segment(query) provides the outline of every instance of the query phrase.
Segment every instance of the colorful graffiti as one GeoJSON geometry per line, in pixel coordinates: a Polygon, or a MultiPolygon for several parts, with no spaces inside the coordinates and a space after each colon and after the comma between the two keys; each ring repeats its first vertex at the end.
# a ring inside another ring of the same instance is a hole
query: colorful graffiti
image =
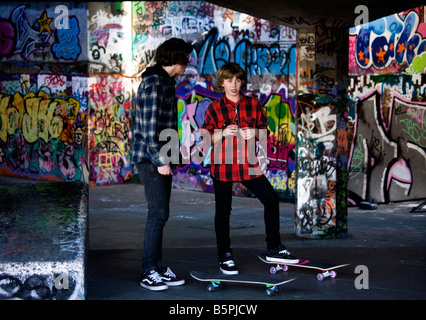
{"type": "MultiPolygon", "coordinates": [[[[49,179],[69,181],[82,181],[87,180],[87,169],[86,154],[87,140],[86,142],[88,120],[85,113],[81,112],[80,101],[72,97],[65,98],[59,97],[51,97],[42,90],[23,94],[16,92],[12,95],[8,94],[0,94],[0,114],[1,118],[0,139],[2,154],[1,159],[1,172],[38,179],[49,179]]],[[[50,77],[42,77],[45,82],[50,77]]],[[[3,81],[3,86],[7,85],[8,81],[3,81]]],[[[19,86],[19,80],[15,80],[19,86]]]]}
{"type": "MultiPolygon", "coordinates": [[[[174,187],[203,191],[212,191],[212,183],[209,173],[209,148],[202,143],[199,129],[204,120],[205,111],[212,100],[216,99],[221,95],[215,95],[200,86],[196,86],[189,94],[184,92],[185,83],[181,83],[178,93],[180,97],[178,102],[179,122],[179,134],[181,142],[181,152],[184,165],[179,167],[174,178],[174,187]],[[193,161],[197,157],[204,160],[200,163],[193,161]]],[[[294,148],[295,144],[294,131],[294,101],[284,99],[284,92],[271,93],[263,99],[263,107],[268,118],[269,132],[267,150],[258,150],[258,157],[263,166],[267,176],[277,193],[284,197],[292,198],[295,193],[295,155],[294,148]]],[[[243,186],[239,186],[234,194],[246,194],[247,190],[243,186]]]]}
{"type": "Polygon", "coordinates": [[[424,5],[417,8],[400,13],[388,16],[350,29],[349,69],[349,73],[353,75],[371,73],[400,73],[402,70],[410,73],[424,73],[426,66],[426,27],[424,5]]]}
{"type": "Polygon", "coordinates": [[[72,4],[67,16],[67,28],[62,28],[62,24],[63,16],[59,14],[53,2],[51,7],[45,8],[35,9],[28,5],[20,4],[13,8],[11,3],[10,11],[4,9],[0,15],[1,35],[0,58],[12,59],[16,61],[76,61],[80,58],[85,58],[85,54],[81,55],[86,44],[81,41],[81,27],[84,31],[86,21],[81,22],[76,16],[80,15],[85,18],[84,9],[76,8],[72,4]],[[10,14],[7,16],[2,16],[5,14],[10,14]],[[58,24],[59,28],[55,27],[58,24]]]}
{"type": "MultiPolygon", "coordinates": [[[[16,4],[6,6],[0,15],[3,41],[0,47],[0,60],[9,62],[2,65],[3,72],[12,76],[29,73],[31,79],[22,84],[5,79],[2,83],[3,93],[12,98],[3,116],[8,122],[3,124],[1,136],[10,149],[3,148],[3,159],[8,159],[2,169],[4,173],[43,179],[71,180],[88,179],[93,186],[131,181],[132,169],[129,160],[132,113],[140,73],[151,63],[157,46],[170,36],[180,37],[191,42],[195,41],[190,64],[185,75],[178,80],[181,150],[185,158],[198,147],[197,132],[209,102],[218,97],[215,93],[215,73],[222,64],[228,61],[235,61],[245,68],[249,77],[247,93],[258,96],[268,115],[271,133],[267,150],[262,150],[270,179],[277,191],[290,197],[295,195],[294,170],[294,122],[296,86],[296,30],[278,25],[202,1],[175,1],[149,2],[126,2],[52,3],[48,6],[16,4]],[[30,103],[29,92],[47,94],[42,99],[64,99],[79,107],[66,114],[57,115],[52,103],[42,102],[40,106],[25,104],[25,108],[16,114],[21,119],[19,130],[13,130],[12,102],[20,96],[30,103]],[[83,154],[72,140],[75,131],[78,135],[83,131],[83,154]],[[45,155],[55,154],[54,163],[36,160],[36,151],[45,155]],[[27,144],[30,154],[22,155],[10,146],[27,144]],[[74,84],[74,78],[86,79],[82,87],[74,84]],[[66,163],[71,168],[80,168],[74,173],[65,172],[66,163]],[[74,121],[84,121],[83,129],[77,128],[74,121]],[[34,118],[31,112],[44,113],[34,118]],[[53,146],[61,141],[66,145],[53,146]],[[55,155],[62,149],[63,155],[55,155]],[[58,117],[65,119],[63,125],[58,117]],[[43,125],[36,129],[35,124],[43,125]]],[[[209,190],[209,168],[192,162],[178,170],[176,185],[201,185],[204,192],[209,190]],[[197,182],[187,183],[187,173],[199,172],[197,182]]]]}
{"type": "Polygon", "coordinates": [[[132,168],[129,158],[129,153],[131,142],[132,102],[132,79],[115,76],[99,76],[89,78],[89,117],[90,121],[89,128],[90,133],[89,150],[90,180],[92,184],[104,185],[120,183],[130,179],[132,168]]]}
{"type": "Polygon", "coordinates": [[[351,77],[348,88],[349,102],[349,124],[348,137],[351,142],[348,187],[348,199],[353,205],[363,201],[382,203],[410,200],[425,198],[426,164],[426,138],[424,125],[426,108],[426,27],[424,5],[377,20],[350,30],[349,43],[349,65],[350,73],[357,76],[351,77]]]}
{"type": "MultiPolygon", "coordinates": [[[[180,79],[177,89],[179,120],[179,132],[183,161],[193,159],[195,153],[208,160],[208,149],[201,144],[199,128],[203,122],[205,110],[211,101],[220,97],[215,92],[215,72],[226,62],[235,61],[245,69],[249,77],[249,82],[246,93],[256,95],[263,105],[268,116],[270,133],[268,150],[260,150],[267,170],[267,176],[279,194],[290,198],[295,196],[294,169],[294,134],[291,130],[295,130],[294,119],[296,84],[295,78],[296,62],[296,33],[294,29],[271,24],[266,21],[204,2],[182,2],[132,3],[134,17],[133,34],[133,58],[139,62],[139,70],[148,65],[151,61],[157,45],[167,36],[177,36],[195,43],[186,75],[180,79]],[[152,21],[152,27],[146,26],[146,21],[152,21]]],[[[191,161],[179,167],[173,179],[175,187],[203,191],[213,191],[208,164],[191,161]]],[[[243,186],[235,187],[235,194],[247,194],[243,186]]]]}
{"type": "Polygon", "coordinates": [[[47,7],[43,4],[22,4],[16,3],[2,4],[0,15],[1,34],[0,49],[0,111],[1,115],[0,134],[0,174],[19,176],[35,179],[65,181],[88,181],[87,144],[88,131],[87,106],[87,76],[78,60],[86,59],[86,37],[81,31],[86,29],[86,4],[65,3],[53,3],[47,7]]]}
{"type": "Polygon", "coordinates": [[[426,113],[426,107],[425,94],[426,84],[419,86],[411,80],[412,76],[388,76],[383,83],[375,83],[385,79],[378,77],[373,77],[362,82],[358,81],[351,87],[353,102],[351,125],[353,137],[349,173],[348,189],[350,201],[354,203],[364,200],[380,203],[424,198],[426,182],[426,137],[424,125],[426,113]],[[418,91],[422,92],[423,102],[416,100],[418,91]],[[409,90],[401,91],[402,87],[409,90]],[[358,91],[362,88],[363,94],[358,91]]]}
{"type": "Polygon", "coordinates": [[[304,96],[299,98],[298,104],[297,135],[297,170],[297,180],[298,186],[297,190],[296,219],[296,233],[300,236],[318,238],[336,237],[346,234],[347,230],[345,210],[346,206],[344,173],[346,168],[347,150],[347,139],[343,133],[346,129],[346,123],[342,115],[346,107],[345,103],[339,100],[323,97],[304,96]],[[344,201],[338,200],[344,198],[344,201]]]}

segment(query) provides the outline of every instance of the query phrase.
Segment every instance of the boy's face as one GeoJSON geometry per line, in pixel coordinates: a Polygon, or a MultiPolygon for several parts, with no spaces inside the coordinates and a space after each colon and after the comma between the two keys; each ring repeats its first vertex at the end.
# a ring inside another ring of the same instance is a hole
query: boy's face
{"type": "Polygon", "coordinates": [[[178,75],[182,76],[184,73],[187,67],[187,65],[177,64],[176,65],[176,69],[175,67],[176,73],[176,75],[178,75]]]}
{"type": "Polygon", "coordinates": [[[225,79],[224,79],[222,87],[223,87],[227,98],[231,100],[238,98],[239,98],[242,85],[242,80],[236,78],[238,77],[234,76],[233,78],[225,79]]]}

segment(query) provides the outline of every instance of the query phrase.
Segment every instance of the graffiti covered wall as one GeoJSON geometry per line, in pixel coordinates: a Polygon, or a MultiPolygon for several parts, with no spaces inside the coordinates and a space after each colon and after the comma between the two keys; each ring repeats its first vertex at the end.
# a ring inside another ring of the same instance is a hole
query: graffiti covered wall
{"type": "Polygon", "coordinates": [[[351,138],[350,162],[348,188],[350,202],[354,204],[364,200],[380,203],[392,201],[401,201],[426,198],[426,132],[425,128],[426,114],[426,26],[424,5],[371,22],[367,25],[361,25],[350,30],[349,45],[349,71],[352,76],[348,90],[350,100],[348,133],[351,138]]]}
{"type": "MultiPolygon", "coordinates": [[[[244,68],[249,76],[247,94],[256,95],[267,113],[270,132],[267,150],[259,150],[270,181],[281,196],[292,198],[295,194],[295,156],[296,29],[281,26],[203,1],[152,1],[128,2],[49,3],[49,5],[12,3],[2,6],[1,21],[4,43],[0,48],[2,75],[0,80],[1,96],[1,119],[0,138],[2,145],[1,174],[19,176],[36,179],[63,181],[83,180],[93,185],[104,185],[132,181],[133,171],[128,157],[132,138],[131,127],[136,93],[142,71],[152,63],[156,48],[165,40],[173,36],[196,43],[185,75],[178,80],[181,151],[190,160],[190,153],[199,148],[199,131],[208,103],[219,97],[215,92],[215,73],[222,64],[234,60],[244,68]]],[[[174,178],[175,187],[211,192],[209,164],[190,162],[179,168],[174,178]]],[[[235,188],[235,194],[247,193],[238,183],[235,188]]]]}
{"type": "Polygon", "coordinates": [[[16,3],[3,4],[1,6],[0,19],[1,33],[0,59],[0,174],[5,175],[20,176],[33,179],[61,181],[88,181],[87,144],[88,130],[87,107],[87,73],[83,62],[87,60],[86,35],[80,31],[86,29],[86,15],[85,4],[71,3],[51,3],[47,6],[41,3],[24,4],[16,3]]]}
{"type": "MultiPolygon", "coordinates": [[[[258,97],[268,116],[270,133],[267,150],[259,150],[268,177],[277,192],[283,197],[293,198],[295,194],[294,172],[295,86],[296,54],[295,49],[296,33],[294,29],[272,24],[266,21],[202,1],[170,1],[166,2],[132,2],[133,26],[133,61],[136,61],[131,72],[136,75],[151,63],[156,47],[167,38],[174,36],[194,43],[194,49],[185,75],[178,79],[177,94],[178,98],[179,134],[184,164],[179,167],[173,179],[174,187],[192,190],[212,191],[212,183],[209,174],[208,149],[201,145],[199,128],[203,122],[205,110],[211,101],[220,97],[215,91],[215,73],[221,65],[229,61],[234,61],[240,64],[247,72],[249,79],[246,93],[258,97]],[[202,162],[192,161],[197,151],[206,161],[202,162]]],[[[241,185],[235,184],[235,194],[247,194],[241,185]]]]}

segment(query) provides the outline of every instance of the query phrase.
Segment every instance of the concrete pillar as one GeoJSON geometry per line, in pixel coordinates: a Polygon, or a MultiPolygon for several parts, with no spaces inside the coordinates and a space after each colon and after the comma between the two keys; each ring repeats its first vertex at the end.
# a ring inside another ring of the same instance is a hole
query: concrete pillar
{"type": "Polygon", "coordinates": [[[339,61],[342,57],[343,44],[336,46],[335,41],[343,37],[342,30],[330,30],[324,25],[321,33],[317,32],[319,28],[303,30],[298,30],[298,99],[296,113],[296,171],[297,191],[295,215],[295,232],[297,236],[313,238],[330,238],[345,237],[347,233],[347,215],[346,196],[348,143],[347,130],[347,99],[346,88],[344,72],[336,69],[341,66],[339,61]]]}

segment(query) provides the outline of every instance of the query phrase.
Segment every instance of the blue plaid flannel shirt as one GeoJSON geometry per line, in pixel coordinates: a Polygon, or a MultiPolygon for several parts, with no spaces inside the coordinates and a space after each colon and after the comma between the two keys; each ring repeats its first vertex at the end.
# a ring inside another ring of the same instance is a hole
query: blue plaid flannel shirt
{"type": "Polygon", "coordinates": [[[159,135],[163,129],[173,129],[177,131],[177,113],[176,82],[174,78],[170,77],[164,69],[157,65],[152,67],[148,67],[142,75],[142,80],[139,86],[137,96],[137,102],[133,124],[133,141],[131,149],[131,162],[136,163],[149,160],[157,167],[165,165],[160,159],[160,150],[168,141],[159,141],[159,135]]]}

